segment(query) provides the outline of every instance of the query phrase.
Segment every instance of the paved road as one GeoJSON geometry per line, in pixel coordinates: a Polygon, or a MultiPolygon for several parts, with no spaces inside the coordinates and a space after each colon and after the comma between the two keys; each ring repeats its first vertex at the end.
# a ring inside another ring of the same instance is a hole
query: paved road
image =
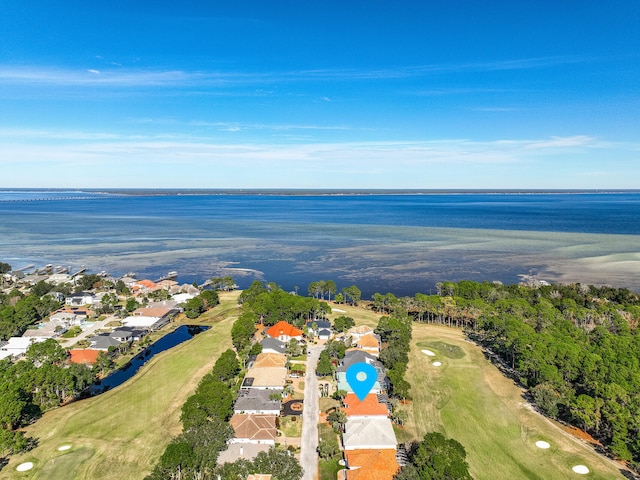
{"type": "Polygon", "coordinates": [[[317,454],[318,438],[318,427],[319,401],[318,382],[315,372],[318,359],[320,352],[324,349],[324,345],[315,345],[309,347],[310,354],[308,357],[305,380],[304,403],[301,451],[301,464],[304,471],[303,480],[317,480],[318,476],[318,458],[317,454]]]}
{"type": "Polygon", "coordinates": [[[114,315],[109,315],[107,318],[101,321],[91,322],[87,322],[89,327],[77,336],[69,339],[59,338],[62,347],[70,347],[79,341],[89,338],[94,336],[96,331],[102,329],[106,328],[106,324],[117,319],[114,315]]]}

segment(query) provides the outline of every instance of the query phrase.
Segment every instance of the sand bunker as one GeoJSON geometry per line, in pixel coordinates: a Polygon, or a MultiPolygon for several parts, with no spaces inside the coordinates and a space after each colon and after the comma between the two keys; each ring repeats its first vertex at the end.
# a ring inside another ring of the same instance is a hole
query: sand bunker
{"type": "Polygon", "coordinates": [[[535,445],[539,448],[543,449],[547,449],[550,448],[550,444],[548,442],[540,440],[540,441],[535,442],[535,445]]]}
{"type": "Polygon", "coordinates": [[[57,451],[65,451],[71,449],[71,445],[65,445],[58,447],[57,451]]]}
{"type": "Polygon", "coordinates": [[[429,356],[435,356],[435,353],[429,350],[422,350],[423,353],[429,356]]]}
{"type": "Polygon", "coordinates": [[[346,311],[341,309],[333,308],[332,307],[332,311],[335,312],[342,313],[346,313],[346,311]]]}
{"type": "Polygon", "coordinates": [[[438,367],[442,365],[442,363],[438,361],[436,361],[432,363],[433,366],[438,367]]]}
{"type": "Polygon", "coordinates": [[[589,469],[586,466],[582,465],[577,465],[573,467],[572,466],[572,470],[576,473],[581,474],[587,474],[589,473],[589,469]]]}
{"type": "Polygon", "coordinates": [[[33,462],[26,462],[17,466],[16,469],[17,471],[22,472],[27,471],[33,468],[34,465],[33,462]]]}

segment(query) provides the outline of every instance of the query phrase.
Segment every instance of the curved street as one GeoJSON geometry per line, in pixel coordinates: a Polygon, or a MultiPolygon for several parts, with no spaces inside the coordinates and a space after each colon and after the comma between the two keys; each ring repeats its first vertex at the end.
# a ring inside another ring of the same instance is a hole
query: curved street
{"type": "Polygon", "coordinates": [[[324,349],[324,345],[314,345],[308,347],[309,354],[307,361],[305,380],[303,422],[302,428],[301,451],[300,461],[304,472],[303,480],[317,480],[318,476],[318,457],[317,453],[318,439],[318,428],[317,428],[319,409],[319,402],[318,381],[315,373],[316,367],[320,352],[324,349]]]}

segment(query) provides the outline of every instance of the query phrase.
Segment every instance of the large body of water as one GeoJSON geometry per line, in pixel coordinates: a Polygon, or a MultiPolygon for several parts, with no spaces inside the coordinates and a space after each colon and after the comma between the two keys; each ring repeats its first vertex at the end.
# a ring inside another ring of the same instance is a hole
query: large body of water
{"type": "Polygon", "coordinates": [[[526,274],[550,281],[608,284],[640,291],[640,192],[592,193],[514,193],[323,195],[318,194],[286,195],[269,194],[127,195],[90,192],[0,191],[0,260],[18,268],[27,264],[81,267],[120,275],[130,271],[154,279],[173,269],[179,271],[179,282],[201,282],[213,276],[231,275],[242,288],[255,279],[272,281],[290,291],[297,286],[304,293],[312,280],[332,279],[341,287],[357,284],[366,298],[376,291],[408,295],[433,290],[436,281],[470,279],[517,283],[526,274]]]}

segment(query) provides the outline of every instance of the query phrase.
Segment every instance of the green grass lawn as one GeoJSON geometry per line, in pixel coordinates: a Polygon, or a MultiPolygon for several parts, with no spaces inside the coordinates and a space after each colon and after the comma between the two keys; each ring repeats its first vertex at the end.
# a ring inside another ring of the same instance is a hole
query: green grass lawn
{"type": "Polygon", "coordinates": [[[170,440],[181,431],[180,410],[187,397],[194,391],[199,381],[212,367],[219,355],[231,345],[229,330],[237,314],[235,306],[238,292],[221,295],[222,304],[211,311],[202,323],[212,324],[211,329],[172,349],[157,355],[130,380],[123,385],[96,397],[76,402],[49,412],[27,429],[27,434],[38,438],[39,447],[21,456],[15,456],[0,473],[0,478],[51,479],[59,480],[76,479],[142,479],[148,474],[170,440]],[[32,470],[22,473],[15,472],[16,466],[25,461],[32,461],[36,464],[32,470]],[[68,444],[73,447],[66,452],[58,452],[57,447],[68,444]]]}
{"type": "Polygon", "coordinates": [[[480,348],[464,339],[460,330],[414,323],[412,348],[406,379],[412,384],[411,393],[413,401],[409,419],[403,433],[408,437],[419,438],[429,431],[438,431],[459,441],[465,448],[472,475],[478,479],[574,479],[578,476],[570,469],[575,465],[584,463],[590,470],[589,479],[607,479],[624,478],[613,463],[595,453],[593,449],[567,435],[556,425],[532,410],[522,397],[522,390],[486,360],[480,348]],[[542,450],[535,446],[536,440],[545,440],[552,444],[550,449],[542,450]],[[426,356],[420,349],[429,349],[436,353],[435,357],[426,356]],[[441,361],[443,366],[433,367],[432,361],[441,361]]]}
{"type": "Polygon", "coordinates": [[[302,431],[302,416],[284,416],[279,418],[280,429],[286,437],[293,438],[297,438],[301,437],[302,431]]]}
{"type": "Polygon", "coordinates": [[[328,460],[319,459],[319,476],[320,480],[336,480],[338,470],[345,468],[339,464],[339,458],[336,458],[328,460]]]}

